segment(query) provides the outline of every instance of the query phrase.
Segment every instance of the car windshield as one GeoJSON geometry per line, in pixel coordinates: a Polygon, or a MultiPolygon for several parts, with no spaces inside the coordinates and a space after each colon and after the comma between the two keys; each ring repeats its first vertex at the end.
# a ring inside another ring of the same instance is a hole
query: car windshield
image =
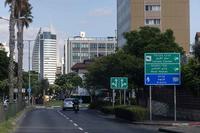
{"type": "Polygon", "coordinates": [[[67,102],[71,102],[69,101],[73,102],[75,100],[73,99],[66,99],[63,101],[67,102]]]}

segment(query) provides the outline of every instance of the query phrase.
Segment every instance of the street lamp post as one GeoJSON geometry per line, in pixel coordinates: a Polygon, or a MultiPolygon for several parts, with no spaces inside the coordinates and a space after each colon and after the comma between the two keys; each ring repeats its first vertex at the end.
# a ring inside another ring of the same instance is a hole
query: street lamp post
{"type": "Polygon", "coordinates": [[[29,76],[28,83],[28,104],[30,105],[31,89],[31,79],[30,66],[31,68],[30,61],[31,59],[29,58],[31,57],[30,54],[30,46],[31,42],[34,42],[36,40],[23,40],[28,42],[28,76],[29,74],[28,78],[29,76]]]}

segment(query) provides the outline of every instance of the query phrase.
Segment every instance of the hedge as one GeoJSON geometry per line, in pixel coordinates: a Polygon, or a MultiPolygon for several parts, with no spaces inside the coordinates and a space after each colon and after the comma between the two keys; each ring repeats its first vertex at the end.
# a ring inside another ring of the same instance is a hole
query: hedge
{"type": "Polygon", "coordinates": [[[100,108],[100,111],[104,113],[105,114],[114,114],[114,108],[111,106],[104,106],[100,108]]]}
{"type": "Polygon", "coordinates": [[[100,109],[104,106],[108,106],[112,104],[109,102],[101,101],[98,101],[90,103],[89,108],[92,109],[100,109]]]}
{"type": "Polygon", "coordinates": [[[119,106],[115,108],[114,107],[115,115],[116,117],[124,119],[131,121],[140,121],[147,120],[148,118],[148,110],[145,108],[138,106],[119,106]]]}

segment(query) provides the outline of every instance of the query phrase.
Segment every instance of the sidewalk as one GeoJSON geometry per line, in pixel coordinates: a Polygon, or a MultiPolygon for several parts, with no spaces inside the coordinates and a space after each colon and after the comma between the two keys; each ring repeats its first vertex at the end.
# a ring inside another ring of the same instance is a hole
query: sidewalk
{"type": "Polygon", "coordinates": [[[161,132],[174,133],[200,133],[200,127],[198,126],[183,126],[179,127],[175,126],[177,127],[165,127],[159,128],[160,133],[161,132]]]}
{"type": "Polygon", "coordinates": [[[134,124],[141,125],[145,125],[160,126],[160,128],[158,130],[161,132],[176,133],[200,133],[200,122],[193,122],[189,121],[183,122],[185,121],[180,122],[168,121],[146,121],[142,122],[131,122],[134,124]]]}
{"type": "Polygon", "coordinates": [[[145,121],[141,122],[132,122],[133,124],[144,125],[152,125],[159,126],[157,125],[162,126],[199,126],[200,128],[200,122],[196,122],[186,121],[180,121],[176,122],[172,121],[145,121]]]}

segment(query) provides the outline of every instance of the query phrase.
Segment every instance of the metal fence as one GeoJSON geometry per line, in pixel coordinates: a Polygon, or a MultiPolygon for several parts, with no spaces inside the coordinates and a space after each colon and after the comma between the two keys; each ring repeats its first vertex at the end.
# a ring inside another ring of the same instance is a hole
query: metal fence
{"type": "Polygon", "coordinates": [[[7,108],[4,107],[2,103],[0,103],[0,123],[4,121],[9,119],[10,118],[15,116],[18,112],[22,111],[25,107],[25,103],[11,103],[13,104],[10,103],[7,108]]]}

